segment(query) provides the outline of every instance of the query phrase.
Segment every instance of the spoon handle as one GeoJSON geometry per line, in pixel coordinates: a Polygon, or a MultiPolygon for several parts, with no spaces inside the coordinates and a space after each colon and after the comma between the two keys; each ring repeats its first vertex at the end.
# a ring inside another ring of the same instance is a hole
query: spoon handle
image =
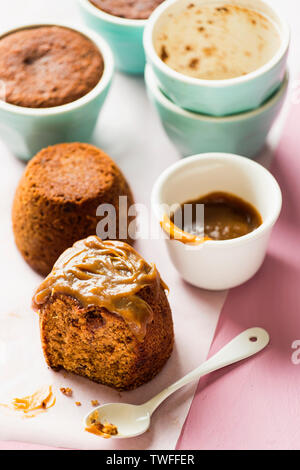
{"type": "Polygon", "coordinates": [[[192,371],[172,385],[167,388],[143,405],[151,415],[163,401],[177,390],[193,381],[198,380],[203,376],[207,374],[245,359],[259,352],[267,346],[270,340],[269,335],[263,328],[252,328],[245,331],[236,337],[210,358],[199,367],[192,371]]]}

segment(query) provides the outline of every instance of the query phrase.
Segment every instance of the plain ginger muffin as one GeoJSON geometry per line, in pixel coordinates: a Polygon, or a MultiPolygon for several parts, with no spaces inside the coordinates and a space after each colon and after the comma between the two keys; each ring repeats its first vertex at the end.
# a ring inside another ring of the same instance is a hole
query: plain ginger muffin
{"type": "Polygon", "coordinates": [[[148,19],[151,14],[157,6],[165,0],[90,0],[90,2],[103,11],[110,14],[114,16],[121,17],[129,19],[148,19]]]}
{"type": "MultiPolygon", "coordinates": [[[[134,218],[128,216],[128,209],[134,202],[131,190],[126,180],[120,170],[111,158],[99,149],[89,144],[77,143],[66,143],[49,147],[39,152],[29,163],[16,191],[12,212],[13,229],[17,246],[24,258],[30,266],[42,275],[48,275],[58,257],[76,241],[91,235],[100,234],[103,238],[107,238],[107,234],[98,230],[97,226],[107,215],[103,212],[102,216],[97,216],[97,208],[103,204],[109,204],[115,209],[115,229],[110,238],[120,238],[130,242],[128,231],[134,218]],[[120,196],[124,196],[128,204],[120,206],[120,196]]],[[[104,223],[103,231],[107,230],[104,223]]]]}
{"type": "Polygon", "coordinates": [[[0,39],[0,81],[4,82],[6,93],[6,101],[11,104],[23,107],[36,108],[44,108],[60,106],[77,100],[91,91],[99,82],[103,74],[104,64],[102,56],[99,50],[93,42],[82,34],[71,29],[57,26],[40,26],[42,27],[29,28],[10,33],[0,39]]]}
{"type": "Polygon", "coordinates": [[[161,369],[171,354],[174,341],[172,315],[165,291],[166,287],[154,265],[149,265],[128,243],[113,241],[103,241],[95,235],[80,241],[63,253],[54,266],[52,271],[39,287],[33,298],[33,306],[40,316],[40,327],[43,350],[47,364],[52,368],[58,370],[62,368],[100,383],[122,390],[132,389],[152,379],[161,369]]]}

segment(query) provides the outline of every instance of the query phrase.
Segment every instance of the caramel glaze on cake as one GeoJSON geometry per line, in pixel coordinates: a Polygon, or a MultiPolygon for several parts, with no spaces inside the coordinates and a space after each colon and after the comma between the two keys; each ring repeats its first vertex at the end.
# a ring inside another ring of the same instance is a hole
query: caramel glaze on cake
{"type": "MultiPolygon", "coordinates": [[[[128,184],[120,170],[110,157],[99,149],[89,144],[77,143],[66,143],[49,147],[41,151],[30,161],[17,189],[14,200],[12,215],[14,235],[17,246],[24,258],[30,266],[42,275],[48,275],[58,257],[77,240],[96,234],[97,223],[102,219],[96,215],[98,206],[105,203],[114,206],[116,213],[116,238],[118,238],[120,222],[130,224],[132,217],[128,217],[126,212],[120,209],[119,202],[119,196],[127,196],[128,208],[135,202],[128,184]]],[[[124,234],[124,241],[131,242],[125,227],[124,234]]]]}
{"type": "Polygon", "coordinates": [[[110,14],[114,16],[121,17],[129,19],[148,19],[151,14],[157,6],[163,2],[163,0],[90,0],[90,2],[103,11],[110,14]]]}
{"type": "Polygon", "coordinates": [[[104,65],[102,56],[95,44],[82,34],[73,30],[56,26],[42,26],[17,31],[9,34],[0,39],[0,79],[5,85],[6,97],[5,99],[8,103],[23,107],[36,108],[43,108],[54,107],[72,102],[82,97],[92,90],[100,80],[104,69],[104,65]]]}
{"type": "Polygon", "coordinates": [[[63,368],[68,371],[87,377],[92,380],[122,390],[132,389],[150,380],[160,371],[172,352],[174,337],[171,311],[165,292],[166,287],[154,265],[150,265],[130,246],[123,242],[103,241],[95,236],[79,241],[61,255],[50,274],[37,290],[33,298],[34,309],[39,312],[42,344],[45,357],[49,366],[55,369],[63,368]]]}

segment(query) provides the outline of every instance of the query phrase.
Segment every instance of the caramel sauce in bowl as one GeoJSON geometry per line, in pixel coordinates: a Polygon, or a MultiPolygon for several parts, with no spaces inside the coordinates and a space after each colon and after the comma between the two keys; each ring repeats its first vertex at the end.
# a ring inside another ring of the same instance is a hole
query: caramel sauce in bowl
{"type": "Polygon", "coordinates": [[[188,157],[174,164],[163,172],[154,185],[151,200],[152,209],[157,220],[162,225],[166,247],[172,262],[181,277],[192,285],[211,290],[224,290],[244,283],[256,273],[264,261],[270,235],[281,211],[282,199],[280,188],[271,173],[262,166],[247,158],[232,154],[208,153],[188,157]],[[204,204],[204,212],[208,208],[202,229],[193,223],[193,217],[181,226],[175,218],[176,212],[186,201],[194,208],[200,204],[204,204]]]}
{"type": "Polygon", "coordinates": [[[161,224],[164,230],[169,234],[171,239],[175,239],[187,244],[200,244],[210,240],[228,240],[238,238],[252,232],[262,224],[262,217],[255,207],[235,195],[223,192],[215,192],[184,203],[171,215],[171,220],[165,215],[161,224]],[[199,217],[198,208],[202,206],[203,211],[199,217]]]}

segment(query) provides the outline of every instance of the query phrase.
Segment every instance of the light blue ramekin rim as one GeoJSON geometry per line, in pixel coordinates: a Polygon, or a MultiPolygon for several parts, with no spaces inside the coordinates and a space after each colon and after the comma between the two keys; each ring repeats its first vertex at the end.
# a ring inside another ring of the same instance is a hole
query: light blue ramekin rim
{"type": "Polygon", "coordinates": [[[32,108],[17,106],[0,100],[0,136],[11,152],[24,161],[29,161],[40,149],[62,142],[70,142],[74,141],[85,142],[90,142],[101,109],[104,103],[110,87],[114,72],[114,61],[112,52],[107,42],[94,32],[87,29],[64,23],[39,22],[38,24],[23,25],[9,30],[3,33],[2,37],[17,31],[47,26],[56,26],[71,29],[84,35],[95,44],[101,53],[104,61],[104,71],[99,83],[88,93],[79,99],[61,106],[46,108],[32,108]]]}
{"type": "Polygon", "coordinates": [[[196,113],[182,109],[174,103],[160,90],[158,81],[149,63],[145,70],[145,78],[148,96],[153,103],[159,115],[162,124],[169,138],[183,157],[198,153],[220,152],[240,154],[249,158],[254,158],[261,151],[265,144],[267,136],[275,120],[283,106],[289,83],[289,75],[287,71],[280,89],[259,108],[254,110],[232,116],[216,117],[196,113]]]}
{"type": "Polygon", "coordinates": [[[273,7],[263,0],[233,0],[236,5],[245,5],[269,16],[276,22],[280,30],[281,38],[281,45],[277,52],[269,62],[255,71],[243,76],[231,79],[221,80],[205,80],[187,76],[172,69],[162,61],[155,51],[153,40],[153,36],[157,23],[162,15],[175,4],[182,2],[188,3],[188,0],[167,0],[156,8],[148,20],[145,29],[143,39],[147,62],[150,63],[164,93],[169,97],[179,106],[188,110],[214,116],[222,116],[231,115],[248,111],[258,108],[263,103],[280,87],[285,74],[290,41],[290,29],[286,20],[279,15],[273,7]]]}
{"type": "Polygon", "coordinates": [[[88,0],[77,0],[82,16],[87,26],[91,28],[105,38],[111,47],[114,54],[116,65],[119,71],[129,74],[140,75],[144,73],[145,63],[145,54],[143,46],[143,36],[144,30],[147,20],[136,20],[123,18],[108,14],[95,6],[88,0]]]}

